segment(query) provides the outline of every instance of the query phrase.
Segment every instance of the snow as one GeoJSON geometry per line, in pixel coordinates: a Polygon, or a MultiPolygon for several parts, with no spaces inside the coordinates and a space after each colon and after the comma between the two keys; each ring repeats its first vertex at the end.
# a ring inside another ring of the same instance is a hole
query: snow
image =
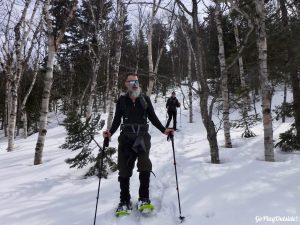
{"type": "MultiPolygon", "coordinates": [[[[264,224],[300,224],[300,153],[284,153],[275,148],[275,156],[276,162],[265,162],[263,148],[263,128],[260,122],[252,130],[258,136],[248,139],[241,138],[241,130],[233,129],[231,134],[234,148],[228,149],[223,148],[224,140],[223,133],[219,131],[218,136],[221,164],[211,164],[208,144],[205,130],[201,121],[197,99],[195,99],[194,123],[188,123],[188,110],[181,109],[181,125],[178,111],[178,126],[181,132],[176,132],[174,136],[182,216],[186,217],[184,225],[241,225],[264,224]]],[[[15,151],[7,153],[5,149],[7,141],[1,133],[0,146],[0,178],[1,182],[0,197],[0,225],[84,225],[93,224],[98,183],[98,179],[94,177],[83,180],[82,176],[86,170],[71,169],[63,160],[77,153],[58,148],[64,141],[66,133],[63,126],[58,126],[58,121],[55,117],[51,117],[51,125],[48,131],[44,151],[43,164],[33,167],[34,150],[37,138],[37,134],[31,136],[26,139],[17,138],[15,151]]],[[[102,179],[101,184],[96,225],[172,225],[179,224],[179,216],[177,194],[171,142],[167,142],[166,137],[151,125],[152,146],[150,155],[156,177],[151,176],[150,192],[151,200],[157,206],[154,214],[149,217],[140,216],[135,210],[129,217],[114,218],[114,212],[119,200],[119,184],[117,180],[117,172],[109,175],[108,179],[102,179]]],[[[154,106],[156,113],[164,124],[166,119],[165,101],[162,97],[154,106]]],[[[135,169],[131,182],[131,192],[133,203],[137,202],[138,194],[139,180],[135,169]]],[[[280,133],[288,129],[290,123],[283,123],[274,120],[274,139],[277,140],[280,133]]],[[[282,92],[278,91],[272,101],[273,107],[282,101],[282,92]]],[[[117,146],[117,140],[118,132],[112,138],[110,146],[117,146]]],[[[182,99],[181,92],[177,91],[178,99],[182,99]]],[[[233,113],[231,117],[237,117],[239,113],[233,113]]],[[[102,142],[100,134],[97,141],[102,142]]]]}

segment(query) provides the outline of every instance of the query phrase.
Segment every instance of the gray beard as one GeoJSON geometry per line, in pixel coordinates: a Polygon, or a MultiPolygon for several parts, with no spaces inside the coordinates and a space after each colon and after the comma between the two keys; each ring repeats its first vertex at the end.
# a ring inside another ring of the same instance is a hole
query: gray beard
{"type": "Polygon", "coordinates": [[[139,97],[140,93],[141,93],[140,89],[135,90],[137,91],[130,91],[129,94],[131,97],[135,97],[135,98],[139,97]]]}

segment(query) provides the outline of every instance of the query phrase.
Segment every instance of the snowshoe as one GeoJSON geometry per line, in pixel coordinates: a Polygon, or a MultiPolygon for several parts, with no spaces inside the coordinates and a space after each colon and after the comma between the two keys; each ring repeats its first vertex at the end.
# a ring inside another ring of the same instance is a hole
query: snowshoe
{"type": "Polygon", "coordinates": [[[131,214],[132,210],[132,202],[120,202],[115,213],[115,214],[117,217],[131,214]]]}
{"type": "Polygon", "coordinates": [[[137,204],[137,208],[141,213],[146,214],[151,213],[154,209],[155,208],[154,205],[152,205],[150,200],[148,199],[139,199],[138,203],[137,204]]]}

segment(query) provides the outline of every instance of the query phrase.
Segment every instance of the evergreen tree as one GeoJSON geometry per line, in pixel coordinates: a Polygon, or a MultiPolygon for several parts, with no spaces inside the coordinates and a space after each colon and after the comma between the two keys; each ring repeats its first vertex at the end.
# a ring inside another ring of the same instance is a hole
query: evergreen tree
{"type": "Polygon", "coordinates": [[[295,151],[295,150],[300,151],[300,146],[299,142],[297,138],[296,127],[295,129],[295,124],[294,122],[291,126],[291,128],[287,131],[279,135],[279,141],[280,142],[276,143],[275,147],[280,147],[282,151],[288,152],[295,151]]]}
{"type": "Polygon", "coordinates": [[[66,163],[70,164],[70,168],[75,168],[73,167],[82,168],[88,166],[90,167],[88,171],[85,175],[86,176],[100,175],[101,171],[101,177],[106,178],[110,171],[116,171],[116,164],[112,158],[112,156],[116,151],[116,149],[107,147],[105,148],[103,162],[102,171],[99,170],[102,159],[102,154],[103,148],[95,141],[94,136],[97,130],[102,129],[106,121],[100,119],[100,115],[93,119],[90,119],[84,122],[81,120],[75,112],[73,112],[68,114],[68,116],[65,120],[65,125],[67,132],[67,136],[64,144],[60,146],[63,149],[69,149],[73,151],[80,150],[80,151],[74,158],[70,158],[66,159],[66,163]],[[96,144],[96,148],[99,148],[99,151],[96,157],[93,151],[95,149],[90,146],[94,141],[96,144]]]}

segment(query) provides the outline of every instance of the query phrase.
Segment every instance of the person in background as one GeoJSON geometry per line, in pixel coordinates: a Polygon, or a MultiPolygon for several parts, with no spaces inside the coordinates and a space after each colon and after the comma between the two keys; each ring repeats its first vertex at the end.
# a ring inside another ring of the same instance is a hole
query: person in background
{"type": "Polygon", "coordinates": [[[171,96],[167,101],[166,106],[168,115],[168,119],[167,122],[166,127],[169,127],[169,125],[173,117],[173,129],[176,130],[177,130],[177,126],[176,128],[177,122],[177,108],[180,107],[180,104],[178,100],[174,91],[173,91],[171,96]]]}

